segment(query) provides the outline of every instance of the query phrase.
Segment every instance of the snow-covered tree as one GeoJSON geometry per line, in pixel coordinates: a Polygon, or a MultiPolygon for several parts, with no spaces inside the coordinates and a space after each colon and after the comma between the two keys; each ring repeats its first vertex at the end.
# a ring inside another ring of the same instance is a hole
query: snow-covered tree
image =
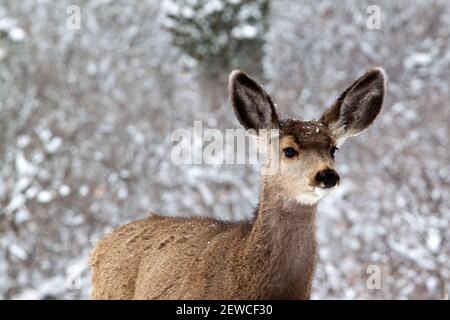
{"type": "Polygon", "coordinates": [[[220,76],[234,68],[241,68],[250,70],[258,76],[262,76],[262,66],[265,38],[268,26],[269,0],[171,0],[166,2],[168,20],[166,24],[168,29],[172,35],[174,45],[180,48],[197,62],[203,73],[215,77],[220,76]]]}

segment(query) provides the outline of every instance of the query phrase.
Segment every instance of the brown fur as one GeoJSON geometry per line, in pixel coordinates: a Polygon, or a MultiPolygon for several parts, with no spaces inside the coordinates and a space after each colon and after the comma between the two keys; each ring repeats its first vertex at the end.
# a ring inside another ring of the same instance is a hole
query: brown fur
{"type": "MultiPolygon", "coordinates": [[[[314,218],[315,207],[304,207],[299,205],[283,208],[282,202],[278,200],[268,204],[262,204],[255,222],[227,223],[209,219],[170,218],[155,216],[134,222],[118,229],[98,243],[91,257],[92,277],[93,288],[92,299],[305,299],[309,298],[315,259],[314,218]]],[[[271,192],[270,188],[265,192],[271,192]]]]}
{"type": "Polygon", "coordinates": [[[156,215],[126,225],[114,231],[104,239],[98,242],[91,256],[92,282],[92,299],[308,299],[310,295],[316,256],[315,221],[316,203],[328,189],[321,189],[315,180],[318,171],[335,168],[329,149],[336,145],[336,140],[363,130],[371,123],[381,109],[382,97],[376,96],[384,92],[384,73],[374,68],[349,88],[319,121],[303,121],[292,119],[279,120],[275,107],[267,93],[254,80],[237,70],[230,75],[230,92],[234,108],[239,120],[248,129],[266,129],[275,127],[280,129],[280,143],[277,150],[272,146],[271,155],[279,154],[280,164],[276,174],[263,176],[259,199],[260,204],[253,221],[235,223],[199,218],[169,218],[156,215]],[[294,148],[297,153],[293,158],[284,155],[285,148],[294,148]],[[355,104],[357,98],[363,102],[360,107],[355,104]]]}
{"type": "Polygon", "coordinates": [[[331,148],[335,144],[335,140],[330,130],[325,126],[321,123],[316,121],[302,121],[294,119],[287,118],[281,122],[280,133],[281,136],[293,136],[299,148],[331,148]]]}

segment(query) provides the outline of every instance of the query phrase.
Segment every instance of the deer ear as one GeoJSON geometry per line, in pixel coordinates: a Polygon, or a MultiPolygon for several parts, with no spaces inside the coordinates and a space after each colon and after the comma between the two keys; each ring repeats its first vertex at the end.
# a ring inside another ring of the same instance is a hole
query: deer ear
{"type": "Polygon", "coordinates": [[[370,126],[378,115],[382,107],[385,94],[386,78],[384,70],[380,68],[373,68],[356,81],[344,91],[334,104],[322,115],[320,122],[328,126],[336,138],[339,146],[348,137],[357,135],[370,126]]]}
{"type": "Polygon", "coordinates": [[[259,84],[243,72],[235,69],[229,76],[229,92],[232,104],[236,115],[240,123],[247,129],[253,129],[257,131],[261,129],[273,129],[279,127],[279,121],[275,106],[270,97],[265,91],[260,84],[259,84]]]}

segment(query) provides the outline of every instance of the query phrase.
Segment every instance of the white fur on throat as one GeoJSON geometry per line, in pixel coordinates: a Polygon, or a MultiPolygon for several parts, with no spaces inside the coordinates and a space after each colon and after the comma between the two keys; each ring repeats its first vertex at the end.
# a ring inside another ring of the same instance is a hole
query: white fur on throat
{"type": "Polygon", "coordinates": [[[334,189],[329,189],[317,187],[314,187],[312,191],[304,193],[298,195],[295,200],[299,203],[305,205],[313,205],[317,204],[319,200],[320,200],[331,192],[334,189]]]}

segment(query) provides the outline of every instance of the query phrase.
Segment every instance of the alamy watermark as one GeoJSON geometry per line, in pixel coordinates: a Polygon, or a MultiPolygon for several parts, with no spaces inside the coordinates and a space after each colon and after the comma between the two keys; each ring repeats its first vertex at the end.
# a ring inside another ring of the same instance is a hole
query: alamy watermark
{"type": "Polygon", "coordinates": [[[366,23],[366,27],[370,30],[378,30],[382,28],[381,25],[381,10],[379,6],[375,5],[370,5],[369,7],[368,5],[366,12],[368,16],[366,23]]]}
{"type": "Polygon", "coordinates": [[[369,290],[380,290],[382,281],[381,274],[381,268],[377,265],[369,265],[366,270],[366,273],[369,275],[366,281],[366,285],[369,290]]]}
{"type": "Polygon", "coordinates": [[[81,11],[79,6],[75,5],[71,5],[67,7],[66,12],[68,16],[66,21],[66,25],[69,30],[79,30],[81,27],[81,11]]]}
{"type": "Polygon", "coordinates": [[[66,270],[66,280],[65,284],[67,289],[72,290],[80,290],[81,288],[81,273],[82,273],[78,265],[70,265],[66,270]]]}
{"type": "Polygon", "coordinates": [[[257,165],[264,162],[264,174],[273,174],[277,172],[279,167],[279,129],[273,129],[250,130],[238,129],[227,129],[223,131],[213,128],[203,128],[203,123],[200,121],[195,121],[192,130],[182,128],[174,130],[171,135],[171,141],[176,143],[171,152],[171,161],[177,165],[219,165],[223,164],[228,165],[257,165]]]}

